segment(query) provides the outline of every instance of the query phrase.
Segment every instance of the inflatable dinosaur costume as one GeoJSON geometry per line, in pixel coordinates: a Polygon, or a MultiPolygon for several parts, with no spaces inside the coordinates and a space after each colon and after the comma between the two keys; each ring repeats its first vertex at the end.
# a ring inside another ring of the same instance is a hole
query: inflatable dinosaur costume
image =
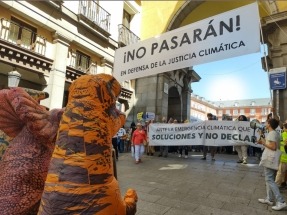
{"type": "Polygon", "coordinates": [[[11,141],[11,138],[1,130],[0,131],[0,161],[2,160],[2,156],[3,156],[8,146],[10,141],[11,141]]]}
{"type": "MultiPolygon", "coordinates": [[[[1,160],[9,144],[9,142],[13,139],[10,137],[1,130],[0,131],[0,160],[1,160]]],[[[42,100],[47,98],[48,97],[48,93],[41,91],[35,90],[33,89],[23,88],[29,95],[39,103],[42,100]]]]}
{"type": "Polygon", "coordinates": [[[0,163],[0,214],[19,215],[30,215],[37,214],[51,157],[54,147],[55,139],[59,124],[60,119],[63,112],[62,110],[56,109],[49,112],[35,100],[22,88],[12,88],[10,89],[0,90],[0,129],[13,139],[7,149],[0,163]]]}
{"type": "Polygon", "coordinates": [[[61,121],[55,148],[52,157],[39,211],[40,215],[68,214],[99,215],[130,215],[135,214],[136,210],[137,196],[135,190],[129,189],[123,200],[120,193],[120,189],[118,183],[113,174],[112,149],[111,138],[125,122],[125,116],[116,109],[116,100],[121,91],[121,86],[112,76],[105,74],[99,74],[97,75],[86,75],[82,76],[73,82],[70,88],[68,103],[61,121]]]}

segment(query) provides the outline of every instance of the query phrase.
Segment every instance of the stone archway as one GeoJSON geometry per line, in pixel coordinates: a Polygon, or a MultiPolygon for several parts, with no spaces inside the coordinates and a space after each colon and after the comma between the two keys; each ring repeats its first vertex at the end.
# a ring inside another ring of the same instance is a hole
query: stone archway
{"type": "Polygon", "coordinates": [[[179,27],[182,22],[189,14],[190,13],[197,7],[201,4],[205,2],[206,1],[186,1],[179,9],[174,15],[169,24],[166,31],[174,30],[175,29],[179,27]]]}
{"type": "MultiPolygon", "coordinates": [[[[271,57],[267,57],[267,64],[269,63],[274,67],[286,67],[286,56],[287,51],[286,46],[286,35],[282,29],[286,29],[287,17],[287,13],[283,12],[279,13],[279,8],[278,4],[276,0],[262,1],[261,3],[272,16],[265,17],[260,21],[263,27],[263,31],[264,37],[268,41],[267,44],[270,51],[271,57]],[[280,28],[276,22],[280,22],[281,28],[280,28]]],[[[176,12],[173,16],[168,25],[166,29],[166,32],[179,28],[184,20],[198,7],[208,1],[185,1],[182,5],[176,12]]],[[[273,94],[273,107],[275,108],[277,115],[281,116],[281,118],[286,119],[287,117],[286,109],[287,107],[287,89],[279,91],[276,100],[273,94]]],[[[184,108],[189,108],[188,99],[188,95],[186,92],[185,94],[180,92],[179,96],[181,97],[182,105],[183,109],[181,110],[187,117],[183,116],[184,120],[189,118],[189,111],[184,108]],[[187,95],[187,98],[183,97],[187,95]]],[[[190,81],[185,83],[184,86],[190,85],[193,80],[191,79],[190,81]]],[[[184,68],[183,70],[188,71],[192,69],[192,65],[188,68],[184,68]]],[[[168,105],[168,113],[170,113],[170,105],[168,105]]],[[[197,81],[201,78],[197,75],[198,78],[197,81]]],[[[263,68],[264,70],[268,70],[267,68],[263,68]]]]}

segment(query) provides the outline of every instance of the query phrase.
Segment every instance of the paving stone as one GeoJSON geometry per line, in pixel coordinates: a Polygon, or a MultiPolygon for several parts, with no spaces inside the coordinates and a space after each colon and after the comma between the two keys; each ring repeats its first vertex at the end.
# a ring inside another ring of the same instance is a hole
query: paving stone
{"type": "Polygon", "coordinates": [[[237,213],[228,211],[221,209],[214,208],[206,206],[200,205],[193,213],[205,215],[243,215],[243,213],[237,213]]]}
{"type": "MultiPolygon", "coordinates": [[[[192,152],[193,156],[187,159],[178,158],[176,154],[171,154],[166,158],[154,156],[143,156],[143,163],[135,165],[129,153],[121,153],[117,166],[118,179],[122,196],[128,188],[134,188],[138,194],[137,215],[206,215],[272,215],[287,214],[287,209],[278,212],[272,210],[270,206],[258,203],[258,198],[264,198],[266,194],[264,177],[262,176],[263,168],[258,166],[258,160],[254,157],[250,157],[247,166],[235,163],[238,159],[237,155],[217,154],[215,162],[210,161],[210,157],[205,161],[200,160],[202,154],[192,152]],[[162,169],[167,166],[175,164],[183,168],[175,169],[162,169]]],[[[287,201],[287,189],[281,193],[287,201]]]]}
{"type": "Polygon", "coordinates": [[[152,213],[157,214],[163,215],[164,214],[171,208],[167,206],[161,206],[163,205],[147,202],[142,200],[137,203],[137,207],[139,210],[152,213]]]}

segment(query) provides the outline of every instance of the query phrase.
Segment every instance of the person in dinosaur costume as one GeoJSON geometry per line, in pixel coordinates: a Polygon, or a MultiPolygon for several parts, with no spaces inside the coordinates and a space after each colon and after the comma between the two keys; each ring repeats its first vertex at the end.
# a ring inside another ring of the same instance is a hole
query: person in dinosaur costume
{"type": "Polygon", "coordinates": [[[96,75],[85,75],[80,77],[73,82],[69,90],[69,94],[68,103],[62,117],[57,137],[55,149],[53,153],[38,214],[41,215],[64,214],[107,215],[131,215],[136,213],[137,194],[132,188],[128,190],[123,200],[121,196],[119,185],[113,174],[112,149],[112,138],[117,131],[122,127],[125,121],[125,116],[116,109],[116,100],[121,91],[121,86],[115,78],[106,74],[100,74],[96,75]]]}
{"type": "Polygon", "coordinates": [[[63,110],[59,109],[48,111],[35,100],[22,88],[13,88],[9,89],[0,90],[0,129],[4,131],[9,137],[13,138],[0,162],[1,175],[0,173],[0,214],[19,215],[32,215],[37,214],[51,157],[54,147],[56,135],[63,110]]]}

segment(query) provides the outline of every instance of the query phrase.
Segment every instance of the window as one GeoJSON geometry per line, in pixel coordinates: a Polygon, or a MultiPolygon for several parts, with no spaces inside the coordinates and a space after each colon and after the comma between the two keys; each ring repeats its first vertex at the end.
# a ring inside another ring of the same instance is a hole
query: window
{"type": "Polygon", "coordinates": [[[234,105],[236,108],[238,106],[238,102],[235,102],[234,105]]]}
{"type": "Polygon", "coordinates": [[[252,101],[251,104],[251,106],[255,106],[255,101],[252,101]]]}
{"type": "Polygon", "coordinates": [[[123,21],[122,21],[124,26],[130,29],[131,17],[131,16],[125,9],[123,12],[123,21]]]}
{"type": "Polygon", "coordinates": [[[85,71],[89,68],[90,62],[90,57],[78,51],[76,53],[76,69],[80,70],[84,70],[85,71]]]}
{"type": "Polygon", "coordinates": [[[244,109],[240,109],[240,115],[244,115],[245,114],[245,110],[244,109]]]}
{"type": "Polygon", "coordinates": [[[256,112],[255,109],[250,109],[250,115],[253,115],[251,116],[255,115],[256,112]]]}
{"type": "Polygon", "coordinates": [[[236,116],[238,115],[238,110],[236,109],[233,110],[233,115],[236,116]]]}
{"type": "Polygon", "coordinates": [[[262,115],[267,115],[268,113],[268,108],[262,108],[262,115]]]}
{"type": "Polygon", "coordinates": [[[218,113],[219,116],[222,116],[223,115],[223,111],[221,110],[219,110],[218,113]]]}
{"type": "Polygon", "coordinates": [[[17,19],[13,17],[11,17],[11,21],[9,31],[8,41],[15,43],[20,46],[29,49],[35,43],[36,39],[36,37],[37,29],[17,19]]]}
{"type": "Polygon", "coordinates": [[[228,115],[230,115],[230,110],[226,110],[225,113],[228,115]]]}

